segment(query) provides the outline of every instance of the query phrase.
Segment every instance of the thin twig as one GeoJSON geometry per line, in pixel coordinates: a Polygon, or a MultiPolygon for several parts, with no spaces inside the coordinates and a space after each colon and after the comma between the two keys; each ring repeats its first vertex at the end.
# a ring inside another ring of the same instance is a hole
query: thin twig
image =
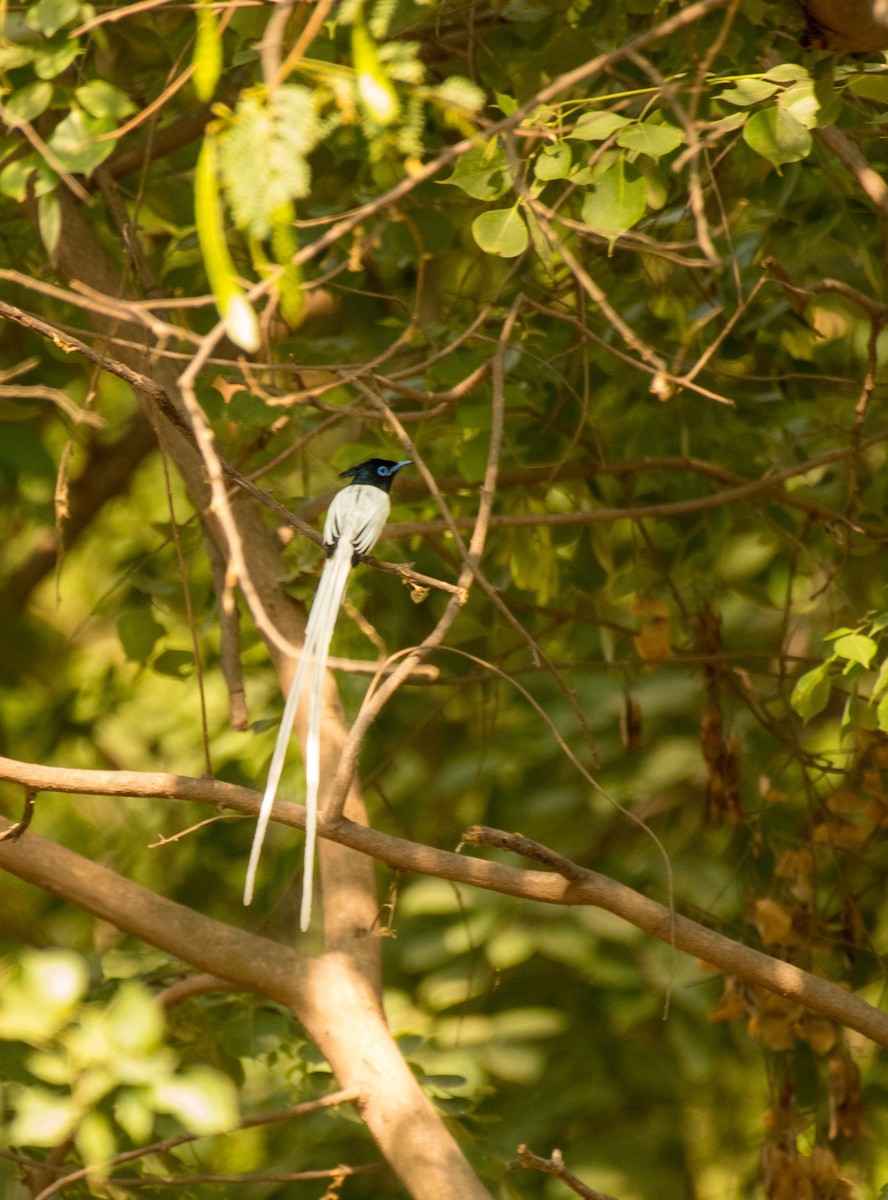
{"type": "Polygon", "coordinates": [[[508,1164],[511,1169],[532,1169],[555,1175],[576,1194],[586,1200],[616,1200],[611,1196],[601,1192],[584,1183],[567,1169],[560,1150],[553,1150],[551,1157],[547,1159],[540,1157],[523,1144],[518,1147],[519,1157],[508,1164]]]}
{"type": "MultiPolygon", "coordinates": [[[[224,1136],[230,1136],[238,1132],[263,1125],[303,1117],[323,1109],[353,1102],[359,1097],[354,1090],[343,1090],[285,1109],[244,1120],[227,1132],[224,1136]]],[[[151,1154],[164,1154],[181,1145],[193,1142],[209,1135],[193,1134],[182,1134],[115,1155],[106,1166],[107,1171],[151,1154]]],[[[61,1189],[89,1176],[93,1168],[81,1168],[58,1179],[41,1191],[33,1200],[46,1200],[61,1189]]],[[[240,1182],[267,1177],[251,1176],[238,1176],[234,1179],[240,1182]]],[[[158,1177],[152,1176],[141,1181],[146,1184],[156,1181],[158,1177]]],[[[323,1172],[314,1177],[328,1177],[332,1172],[323,1172]]],[[[114,1178],[113,1183],[117,1184],[131,1181],[114,1178]]],[[[171,1182],[180,1183],[183,1179],[171,1177],[171,1182]]],[[[222,1181],[221,1177],[215,1177],[218,1181],[222,1181]]]]}
{"type": "Polygon", "coordinates": [[[34,813],[37,791],[27,786],[23,808],[22,816],[19,821],[0,832],[0,841],[6,841],[15,842],[24,834],[31,822],[34,813]]]}
{"type": "MultiPolygon", "coordinates": [[[[680,915],[673,928],[669,908],[591,869],[572,884],[554,873],[529,871],[419,845],[342,819],[334,828],[322,827],[320,835],[386,862],[396,870],[418,872],[521,898],[561,905],[590,905],[604,909],[670,945],[674,937],[676,947],[724,972],[739,975],[856,1030],[881,1045],[888,1046],[888,1015],[836,984],[724,936],[680,915]]],[[[0,867],[70,901],[167,952],[179,955],[202,971],[226,976],[242,988],[289,996],[295,978],[312,967],[287,948],[216,921],[158,895],[33,832],[18,843],[0,842],[0,867]]],[[[262,802],[260,793],[226,783],[170,775],[52,768],[0,758],[0,778],[47,790],[104,795],[152,795],[226,805],[255,818],[262,802]]],[[[278,800],[275,818],[293,828],[304,828],[304,808],[278,800]]],[[[0,819],[0,832],[10,824],[0,819]]]]}

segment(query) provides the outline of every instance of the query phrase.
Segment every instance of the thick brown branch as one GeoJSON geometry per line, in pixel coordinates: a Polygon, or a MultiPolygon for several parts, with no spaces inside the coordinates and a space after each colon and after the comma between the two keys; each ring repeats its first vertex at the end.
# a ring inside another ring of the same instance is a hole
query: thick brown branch
{"type": "MultiPolygon", "coordinates": [[[[482,1187],[401,1056],[388,1031],[375,991],[350,959],[340,953],[307,960],[286,946],[211,919],[165,898],[31,832],[16,843],[0,842],[0,867],[208,973],[227,979],[242,989],[272,997],[292,1010],[330,1063],[343,1088],[358,1092],[360,1113],[390,1164],[413,1197],[435,1196],[437,1200],[490,1200],[488,1192],[482,1187]]],[[[0,832],[11,824],[0,819],[0,832]]]]}
{"type": "MultiPolygon", "coordinates": [[[[431,875],[528,900],[565,905],[589,905],[605,909],[664,942],[729,974],[741,976],[860,1032],[888,1048],[888,1016],[837,985],[717,933],[599,873],[577,866],[573,880],[545,872],[527,871],[431,848],[342,820],[332,826],[321,824],[319,835],[384,862],[397,870],[431,875]]],[[[39,790],[115,795],[139,795],[191,800],[226,807],[255,817],[262,797],[256,792],[230,784],[165,774],[71,770],[28,764],[0,757],[0,777],[39,790]]],[[[33,877],[33,842],[60,854],[70,854],[30,834],[12,846],[0,843],[0,866],[59,895],[152,942],[152,938],[132,926],[133,917],[121,912],[120,921],[86,902],[75,878],[43,871],[33,877]]],[[[251,937],[219,925],[222,956],[211,956],[185,942],[190,954],[153,940],[202,969],[250,987],[249,973],[225,966],[227,953],[244,953],[239,942],[231,943],[230,938],[251,937]]],[[[271,988],[294,986],[281,981],[277,968],[283,957],[279,946],[256,978],[264,994],[277,995],[271,988]]],[[[278,800],[273,815],[280,824],[304,829],[304,808],[278,800]]],[[[150,906],[172,904],[141,888],[150,906]]],[[[174,921],[169,936],[178,936],[174,921]]],[[[198,923],[208,920],[193,913],[198,923]]],[[[202,925],[193,932],[200,937],[202,925]]]]}

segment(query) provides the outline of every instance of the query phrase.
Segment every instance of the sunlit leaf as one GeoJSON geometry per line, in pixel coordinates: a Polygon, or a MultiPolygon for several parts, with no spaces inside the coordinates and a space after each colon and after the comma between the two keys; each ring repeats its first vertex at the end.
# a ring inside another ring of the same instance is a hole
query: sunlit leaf
{"type": "Polygon", "coordinates": [[[225,322],[227,334],[235,344],[246,350],[256,350],[259,344],[258,321],[239,284],[225,238],[216,170],[216,149],[213,137],[206,135],[195,172],[195,212],[198,234],[208,275],[219,312],[225,322]]]}
{"type": "Polygon", "coordinates": [[[858,664],[868,668],[878,648],[876,642],[871,638],[865,635],[857,633],[843,635],[834,641],[833,646],[834,653],[839,657],[858,664]]]}
{"type": "Polygon", "coordinates": [[[40,233],[48,255],[53,256],[57,247],[61,229],[61,211],[58,197],[53,191],[40,197],[38,203],[38,217],[40,233]]]}
{"type": "Polygon", "coordinates": [[[271,101],[258,94],[245,95],[218,139],[218,164],[226,195],[238,226],[256,238],[264,238],[270,233],[275,215],[286,205],[308,194],[312,176],[306,159],[321,131],[311,91],[299,85],[288,85],[277,89],[271,101]]]}
{"type": "Polygon", "coordinates": [[[222,48],[221,35],[214,10],[209,0],[198,0],[196,12],[197,22],[197,32],[193,60],[193,81],[196,94],[201,100],[208,101],[214,93],[222,68],[222,48]]]}
{"type": "Polygon", "coordinates": [[[203,1135],[222,1132],[232,1128],[238,1120],[237,1095],[231,1080],[213,1069],[196,1067],[156,1087],[155,1100],[158,1107],[176,1116],[184,1127],[191,1132],[203,1135]]]}
{"type": "Polygon", "coordinates": [[[791,697],[791,703],[793,708],[803,720],[807,721],[820,713],[827,706],[831,689],[831,683],[829,677],[829,660],[805,673],[795,682],[791,697]]]}
{"type": "Polygon", "coordinates": [[[762,79],[749,78],[739,80],[732,86],[716,94],[714,99],[718,101],[725,101],[736,106],[748,107],[757,104],[774,96],[780,89],[777,83],[762,79]]]}
{"type": "Polygon", "coordinates": [[[81,6],[80,0],[38,0],[38,2],[30,7],[27,14],[27,24],[49,38],[65,25],[76,19],[80,12],[81,6]]]}
{"type": "Polygon", "coordinates": [[[810,132],[796,117],[778,107],[770,107],[753,114],[744,126],[743,138],[752,149],[777,167],[806,158],[810,152],[813,144],[810,132]]]}
{"type": "Polygon", "coordinates": [[[793,116],[797,121],[807,129],[815,128],[818,124],[821,105],[813,83],[809,82],[801,82],[787,89],[778,98],[778,109],[793,116]]]}
{"type": "Polygon", "coordinates": [[[147,1054],[157,1047],[164,1027],[163,1015],[156,1001],[145,988],[134,982],[127,982],[122,985],[105,1011],[105,1019],[108,1024],[109,1032],[116,1046],[125,1052],[147,1054]]]}
{"type": "Polygon", "coordinates": [[[568,177],[572,164],[572,157],[570,147],[563,141],[550,146],[544,146],[534,161],[534,173],[536,178],[543,182],[568,177]]]}
{"type": "Polygon", "coordinates": [[[646,155],[653,159],[657,159],[672,152],[686,140],[683,132],[673,126],[644,122],[638,122],[621,129],[617,136],[617,144],[630,151],[646,155]]]}
{"type": "Polygon", "coordinates": [[[123,91],[101,79],[92,79],[75,89],[75,97],[82,108],[91,115],[98,118],[109,117],[119,121],[137,111],[136,106],[123,91]]]}
{"type": "Polygon", "coordinates": [[[79,1113],[72,1097],[58,1094],[34,1085],[26,1091],[17,1104],[15,1113],[8,1127],[8,1136],[13,1145],[47,1147],[60,1144],[75,1127],[79,1113]]]}
{"type": "Polygon", "coordinates": [[[479,247],[487,253],[505,258],[516,257],[525,251],[529,243],[529,237],[526,224],[516,207],[505,209],[492,210],[476,217],[472,225],[472,233],[479,247]]]}
{"type": "Polygon", "coordinates": [[[391,124],[398,116],[400,109],[398,97],[390,78],[383,66],[376,45],[362,21],[358,18],[352,28],[352,56],[357,78],[358,93],[369,115],[379,124],[385,126],[391,124]]]}
{"type": "Polygon", "coordinates": [[[581,219],[588,227],[610,239],[615,238],[634,226],[644,215],[646,208],[646,187],[644,179],[621,158],[599,178],[593,190],[587,192],[582,204],[581,219]]]}
{"type": "Polygon", "coordinates": [[[57,159],[65,169],[72,173],[88,175],[110,155],[114,148],[113,140],[101,137],[115,128],[115,122],[109,117],[95,118],[78,108],[74,109],[58,124],[49,138],[48,143],[57,159]]]}
{"type": "Polygon", "coordinates": [[[28,84],[9,95],[3,105],[4,119],[10,122],[15,121],[21,121],[30,122],[46,110],[52,100],[53,94],[53,85],[47,81],[39,81],[28,84]]]}
{"type": "Polygon", "coordinates": [[[472,148],[458,159],[450,176],[438,182],[453,185],[474,198],[487,201],[495,200],[507,192],[511,185],[504,154],[494,141],[484,146],[472,148]]]}
{"type": "Polygon", "coordinates": [[[632,123],[630,119],[619,114],[606,111],[593,111],[582,115],[569,133],[570,137],[581,140],[597,141],[604,140],[614,133],[632,123]]]}
{"type": "Polygon", "coordinates": [[[117,1149],[116,1140],[111,1124],[104,1114],[94,1109],[81,1117],[74,1134],[75,1144],[85,1164],[99,1168],[109,1163],[117,1149]]]}

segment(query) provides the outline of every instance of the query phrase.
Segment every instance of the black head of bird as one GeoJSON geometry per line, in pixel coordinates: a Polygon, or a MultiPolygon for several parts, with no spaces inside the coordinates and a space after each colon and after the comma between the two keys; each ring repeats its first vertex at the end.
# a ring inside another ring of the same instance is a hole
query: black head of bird
{"type": "Polygon", "coordinates": [[[404,467],[411,464],[412,460],[404,460],[398,461],[376,458],[372,458],[341,472],[340,478],[352,477],[352,483],[376,486],[389,493],[394,476],[404,467]]]}

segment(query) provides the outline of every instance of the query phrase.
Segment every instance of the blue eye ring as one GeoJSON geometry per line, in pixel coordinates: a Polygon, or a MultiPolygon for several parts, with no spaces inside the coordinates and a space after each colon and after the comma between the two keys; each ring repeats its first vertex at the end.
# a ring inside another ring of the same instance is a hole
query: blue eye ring
{"type": "Polygon", "coordinates": [[[387,467],[383,465],[379,465],[376,470],[378,475],[382,477],[387,477],[391,474],[391,470],[387,467]]]}

